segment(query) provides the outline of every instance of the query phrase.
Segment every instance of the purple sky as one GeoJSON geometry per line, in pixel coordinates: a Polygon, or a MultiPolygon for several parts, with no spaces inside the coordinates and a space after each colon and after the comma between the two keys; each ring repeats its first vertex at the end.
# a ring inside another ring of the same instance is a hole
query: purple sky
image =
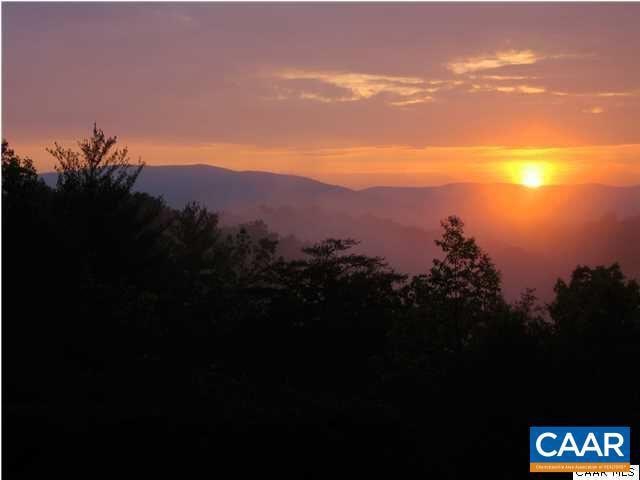
{"type": "Polygon", "coordinates": [[[512,167],[528,162],[542,165],[550,182],[640,183],[640,4],[270,4],[160,4],[6,3],[2,5],[2,133],[19,152],[31,155],[44,171],[53,165],[43,149],[54,141],[68,142],[86,135],[94,120],[109,134],[116,134],[148,163],[210,163],[238,169],[258,169],[301,174],[349,185],[442,183],[448,181],[517,181],[512,167]]]}

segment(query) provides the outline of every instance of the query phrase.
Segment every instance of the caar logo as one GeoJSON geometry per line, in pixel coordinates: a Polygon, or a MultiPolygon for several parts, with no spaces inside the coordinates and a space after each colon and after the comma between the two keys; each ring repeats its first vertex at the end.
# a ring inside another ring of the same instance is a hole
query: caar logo
{"type": "Polygon", "coordinates": [[[530,427],[530,472],[628,472],[630,468],[630,427],[558,427],[530,427]]]}

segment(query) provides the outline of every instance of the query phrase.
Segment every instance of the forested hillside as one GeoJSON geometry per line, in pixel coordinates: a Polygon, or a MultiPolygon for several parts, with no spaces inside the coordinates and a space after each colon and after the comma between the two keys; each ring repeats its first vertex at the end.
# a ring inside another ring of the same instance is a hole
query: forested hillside
{"type": "MultiPolygon", "coordinates": [[[[58,163],[56,185],[47,187],[29,160],[2,144],[4,470],[12,476],[29,478],[55,471],[92,476],[97,473],[189,476],[190,471],[263,475],[387,475],[391,477],[472,478],[492,460],[501,462],[490,476],[504,480],[524,477],[528,468],[528,429],[530,425],[632,425],[632,445],[640,445],[640,392],[634,368],[640,353],[640,285],[616,263],[597,264],[598,252],[589,252],[569,277],[557,280],[548,306],[526,289],[516,301],[505,300],[503,279],[489,252],[467,233],[461,216],[443,217],[436,241],[421,248],[438,253],[417,275],[407,275],[358,249],[358,239],[332,238],[306,243],[271,232],[268,223],[222,228],[216,211],[191,202],[179,209],[135,187],[143,165],[131,164],[126,149],[117,149],[116,141],[97,128],[76,152],[57,145],[50,150],[58,163]]],[[[633,257],[640,247],[620,240],[620,252],[633,257]]],[[[417,240],[406,250],[422,259],[417,240]]],[[[640,461],[634,448],[631,463],[640,461]]]]}
{"type": "MultiPolygon", "coordinates": [[[[262,220],[272,231],[306,245],[331,237],[357,238],[360,243],[352,250],[369,256],[382,256],[395,269],[411,275],[422,273],[440,253],[435,246],[440,221],[453,214],[465,219],[465,231],[490,251],[495,264],[503,273],[503,291],[508,301],[515,301],[525,288],[535,288],[540,299],[548,303],[553,297],[553,284],[558,277],[567,277],[578,263],[602,264],[619,263],[628,276],[640,278],[640,186],[618,187],[592,184],[543,186],[534,189],[512,184],[453,184],[431,187],[382,187],[354,190],[295,176],[253,171],[236,171],[207,165],[148,166],[140,173],[133,190],[162,197],[170,208],[181,209],[191,200],[219,214],[220,226],[231,226],[262,220]]],[[[48,185],[56,186],[56,172],[42,175],[48,185]]]]}

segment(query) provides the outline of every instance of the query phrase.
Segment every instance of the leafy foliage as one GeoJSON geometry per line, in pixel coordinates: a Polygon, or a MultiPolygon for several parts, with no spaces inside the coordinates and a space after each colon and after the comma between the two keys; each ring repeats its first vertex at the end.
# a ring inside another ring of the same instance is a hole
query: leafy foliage
{"type": "Polygon", "coordinates": [[[423,317],[434,324],[428,334],[441,337],[441,341],[457,350],[461,350],[469,340],[475,329],[505,306],[501,288],[500,274],[489,257],[476,243],[474,238],[467,238],[464,234],[464,224],[458,217],[452,216],[442,222],[443,237],[435,242],[443,251],[444,259],[433,259],[433,266],[427,274],[415,277],[410,286],[409,297],[423,317]]]}
{"type": "Polygon", "coordinates": [[[15,154],[14,150],[10,148],[7,140],[2,140],[2,188],[3,200],[5,200],[13,195],[18,195],[27,193],[35,188],[43,186],[43,182],[39,178],[33,164],[32,160],[28,158],[22,158],[15,154]]]}
{"type": "Polygon", "coordinates": [[[556,324],[560,334],[566,336],[586,336],[603,341],[608,338],[623,337],[640,328],[640,286],[636,280],[627,280],[617,263],[607,267],[603,266],[592,268],[585,266],[579,266],[573,271],[569,284],[559,278],[554,288],[556,297],[549,307],[550,313],[556,324]]]}
{"type": "Polygon", "coordinates": [[[219,226],[218,216],[195,202],[173,211],[161,200],[133,190],[143,163],[132,164],[126,149],[116,150],[117,141],[96,127],[76,152],[57,145],[49,151],[58,162],[58,184],[51,190],[41,182],[30,160],[21,158],[2,142],[3,210],[3,304],[5,344],[5,420],[11,440],[4,468],[30,476],[70,467],[59,463],[73,450],[83,471],[99,462],[149,472],[149,467],[163,473],[173,458],[181,476],[187,465],[207,469],[214,454],[217,468],[233,467],[235,472],[265,468],[276,460],[297,474],[334,473],[337,467],[355,472],[401,476],[424,474],[436,478],[463,478],[492,451],[504,453],[504,478],[514,478],[521,469],[523,439],[530,424],[640,424],[640,389],[630,379],[639,344],[640,290],[637,281],[625,277],[619,265],[576,268],[569,281],[558,280],[555,300],[545,309],[528,290],[512,306],[503,299],[500,272],[474,239],[465,235],[463,222],[453,215],[442,222],[443,236],[436,243],[443,252],[426,273],[410,279],[389,267],[383,259],[361,255],[354,239],[330,239],[305,247],[295,259],[278,255],[278,237],[261,222],[229,228],[219,226]],[[621,385],[623,398],[596,391],[576,405],[576,385],[621,385]],[[47,448],[32,456],[36,439],[46,439],[47,448]]]}
{"type": "Polygon", "coordinates": [[[57,161],[56,170],[58,174],[58,190],[80,190],[86,193],[96,195],[107,190],[113,190],[123,194],[129,193],[144,165],[139,161],[137,165],[133,165],[128,156],[128,149],[113,149],[117,142],[117,137],[106,137],[103,131],[94,124],[93,131],[91,137],[78,142],[79,152],[63,147],[56,143],[53,148],[47,150],[57,161]]]}

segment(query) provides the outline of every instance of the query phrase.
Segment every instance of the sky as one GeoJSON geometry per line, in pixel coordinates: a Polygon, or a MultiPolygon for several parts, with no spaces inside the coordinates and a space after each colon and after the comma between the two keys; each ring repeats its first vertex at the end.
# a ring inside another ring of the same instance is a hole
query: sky
{"type": "Polygon", "coordinates": [[[342,4],[2,3],[2,134],[19,154],[31,156],[40,171],[53,170],[53,160],[44,150],[56,141],[68,147],[89,134],[94,121],[109,135],[116,135],[135,157],[149,164],[210,164],[238,170],[259,170],[295,174],[357,188],[379,185],[434,185],[453,182],[520,182],[533,170],[542,184],[599,183],[618,185],[640,184],[640,4],[397,4],[375,3],[342,4]]]}

